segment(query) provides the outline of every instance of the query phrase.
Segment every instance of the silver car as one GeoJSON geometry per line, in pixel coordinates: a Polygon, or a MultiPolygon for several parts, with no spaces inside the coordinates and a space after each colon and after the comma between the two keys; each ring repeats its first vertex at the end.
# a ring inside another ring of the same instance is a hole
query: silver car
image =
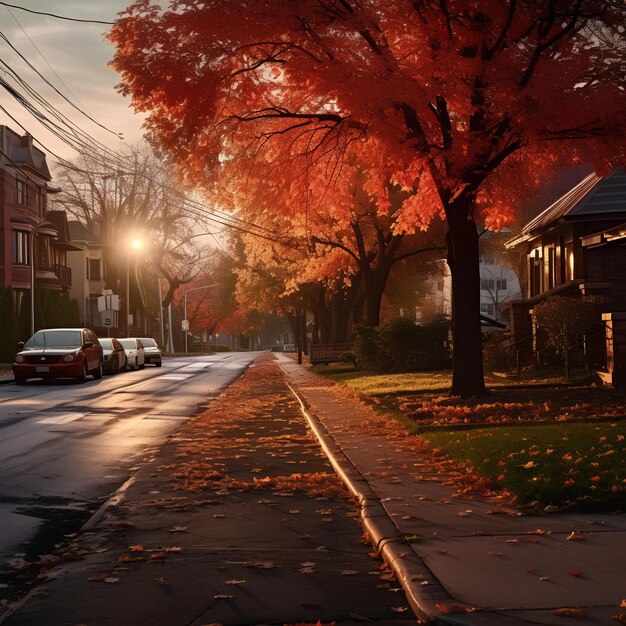
{"type": "Polygon", "coordinates": [[[132,370],[143,369],[145,366],[145,360],[144,347],[142,341],[137,338],[120,338],[118,340],[123,347],[126,354],[127,362],[126,369],[134,369],[132,370]]]}
{"type": "Polygon", "coordinates": [[[144,347],[145,361],[146,364],[153,364],[157,367],[161,367],[162,363],[162,354],[160,349],[156,341],[152,338],[140,338],[140,340],[143,344],[144,347]]]}

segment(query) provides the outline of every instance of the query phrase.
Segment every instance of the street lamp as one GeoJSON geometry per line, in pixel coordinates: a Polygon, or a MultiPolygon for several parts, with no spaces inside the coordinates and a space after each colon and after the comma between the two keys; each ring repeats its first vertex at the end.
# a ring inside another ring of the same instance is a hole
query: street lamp
{"type": "Polygon", "coordinates": [[[129,248],[127,256],[126,289],[126,337],[129,333],[130,323],[130,264],[131,252],[135,253],[142,248],[143,244],[142,240],[136,238],[129,241],[129,248]]]}
{"type": "MultiPolygon", "coordinates": [[[[187,289],[184,293],[184,318],[187,322],[187,293],[190,292],[205,289],[211,288],[219,285],[219,283],[214,283],[199,287],[187,289]]],[[[185,352],[186,356],[188,353],[188,329],[184,329],[184,335],[185,340],[184,342],[185,352]]]]}
{"type": "Polygon", "coordinates": [[[29,251],[30,253],[31,287],[30,291],[31,307],[31,337],[35,332],[35,286],[36,282],[35,271],[35,260],[34,241],[36,233],[40,227],[47,223],[47,220],[43,219],[36,223],[33,227],[30,233],[29,251]]]}

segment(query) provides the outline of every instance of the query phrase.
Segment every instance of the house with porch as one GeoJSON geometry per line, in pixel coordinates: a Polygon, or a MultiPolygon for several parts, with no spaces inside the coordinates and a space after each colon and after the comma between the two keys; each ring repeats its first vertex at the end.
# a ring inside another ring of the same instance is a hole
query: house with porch
{"type": "MultiPolygon", "coordinates": [[[[626,311],[626,241],[623,235],[626,222],[626,172],[621,168],[604,177],[593,173],[588,175],[560,198],[524,226],[519,235],[507,242],[507,249],[517,249],[526,258],[524,283],[527,287],[523,297],[509,302],[510,330],[515,342],[528,358],[536,339],[536,332],[532,314],[533,308],[550,296],[577,297],[588,295],[600,295],[606,299],[606,311],[626,311]]],[[[594,353],[595,361],[604,351],[604,337],[599,336],[587,348],[594,353]]]]}

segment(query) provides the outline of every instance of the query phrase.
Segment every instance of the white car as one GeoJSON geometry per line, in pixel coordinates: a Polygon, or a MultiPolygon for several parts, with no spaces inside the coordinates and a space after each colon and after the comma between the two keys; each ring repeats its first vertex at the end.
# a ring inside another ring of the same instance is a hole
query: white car
{"type": "Polygon", "coordinates": [[[144,346],[140,339],[134,338],[120,338],[118,340],[122,345],[126,354],[127,362],[126,369],[134,369],[132,370],[143,369],[145,366],[145,359],[144,346]]]}

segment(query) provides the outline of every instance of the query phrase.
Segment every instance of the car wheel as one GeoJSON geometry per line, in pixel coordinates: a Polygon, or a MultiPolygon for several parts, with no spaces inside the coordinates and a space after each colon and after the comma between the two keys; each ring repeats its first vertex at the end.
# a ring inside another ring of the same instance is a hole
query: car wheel
{"type": "Polygon", "coordinates": [[[145,367],[145,362],[138,366],[139,368],[140,369],[144,369],[145,367]]]}
{"type": "Polygon", "coordinates": [[[93,379],[97,380],[101,379],[103,375],[103,364],[102,360],[98,360],[98,366],[92,373],[93,379]]]}
{"type": "Polygon", "coordinates": [[[86,380],[88,373],[87,364],[86,360],[83,365],[83,367],[82,374],[77,377],[78,382],[83,384],[86,380]]]}
{"type": "Polygon", "coordinates": [[[156,367],[161,367],[162,363],[161,361],[157,361],[155,364],[156,367]]]}

